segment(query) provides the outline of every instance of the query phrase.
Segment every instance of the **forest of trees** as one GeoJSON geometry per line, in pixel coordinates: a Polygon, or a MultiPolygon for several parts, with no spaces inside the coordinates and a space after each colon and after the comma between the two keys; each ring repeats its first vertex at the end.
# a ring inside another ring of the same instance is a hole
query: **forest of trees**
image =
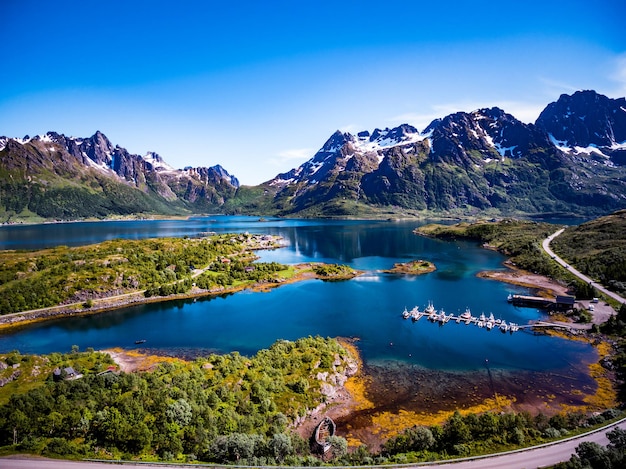
{"type": "Polygon", "coordinates": [[[549,418],[542,414],[532,415],[526,412],[516,413],[498,413],[488,412],[463,416],[457,412],[445,424],[427,427],[417,426],[407,429],[398,436],[387,441],[381,453],[389,459],[397,463],[435,460],[450,456],[463,457],[472,455],[489,454],[514,448],[534,445],[567,436],[578,429],[600,424],[609,419],[613,419],[620,415],[619,411],[611,409],[601,414],[589,417],[581,413],[558,414],[549,418]]]}
{"type": "MultiPolygon", "coordinates": [[[[69,458],[97,458],[153,461],[160,460],[186,462],[200,461],[221,464],[318,466],[323,462],[311,442],[294,431],[293,421],[326,400],[320,388],[334,379],[327,374],[342,374],[353,358],[336,340],[309,337],[293,341],[281,340],[250,358],[234,352],[226,355],[212,355],[189,362],[175,360],[163,363],[150,372],[126,373],[115,371],[110,356],[92,351],[33,356],[13,352],[0,357],[0,377],[11,374],[13,380],[0,391],[0,452],[21,452],[69,458]],[[80,379],[55,378],[54,369],[65,370],[69,368],[83,375],[80,379]]],[[[560,414],[553,416],[488,412],[463,416],[457,412],[444,424],[409,428],[387,441],[381,450],[371,451],[364,445],[348,453],[347,440],[339,436],[331,437],[331,450],[325,459],[337,465],[398,464],[490,453],[555,440],[579,428],[600,424],[621,414],[616,410],[608,410],[601,414],[589,417],[579,413],[560,414]]]]}
{"type": "Polygon", "coordinates": [[[552,247],[556,252],[579,270],[614,291],[626,296],[626,209],[610,215],[589,221],[578,226],[569,228],[552,242],[552,247]]]}
{"type": "MultiPolygon", "coordinates": [[[[2,397],[4,402],[0,409],[0,444],[21,452],[69,457],[95,457],[133,459],[190,461],[199,460],[219,463],[274,464],[280,462],[311,465],[320,461],[311,454],[309,442],[288,429],[293,421],[324,401],[318,373],[342,373],[351,357],[335,340],[309,337],[293,341],[282,340],[251,358],[234,352],[226,355],[213,355],[190,362],[177,361],[161,364],[152,372],[133,373],[113,372],[107,369],[111,362],[107,355],[89,351],[43,357],[23,356],[16,352],[0,358],[9,371],[21,369],[22,387],[2,397]],[[70,366],[84,377],[74,380],[54,380],[52,368],[64,369],[70,366]],[[37,370],[39,381],[32,382],[33,370],[37,370]]],[[[336,443],[335,448],[347,448],[345,441],[336,443]]]]}
{"type": "Polygon", "coordinates": [[[253,235],[230,234],[193,238],[165,238],[142,240],[113,240],[89,246],[73,247],[62,246],[38,251],[0,251],[0,314],[5,314],[112,296],[133,291],[146,290],[146,296],[167,295],[188,292],[194,283],[208,289],[218,286],[232,285],[235,281],[258,281],[264,278],[269,278],[276,272],[288,268],[277,263],[263,264],[252,264],[255,257],[248,249],[254,242],[253,235]],[[203,268],[210,269],[196,279],[192,279],[193,270],[203,268]],[[221,259],[228,259],[228,263],[222,263],[221,259]]]}

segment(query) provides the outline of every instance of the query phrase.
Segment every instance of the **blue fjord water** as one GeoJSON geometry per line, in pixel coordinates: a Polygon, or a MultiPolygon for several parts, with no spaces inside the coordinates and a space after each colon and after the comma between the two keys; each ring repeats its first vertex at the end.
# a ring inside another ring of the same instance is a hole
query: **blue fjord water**
{"type": "Polygon", "coordinates": [[[187,355],[236,351],[249,356],[279,339],[291,340],[310,335],[356,338],[366,364],[394,362],[434,370],[459,371],[481,369],[488,359],[491,367],[512,371],[568,373],[579,370],[596,357],[589,344],[522,332],[512,334],[453,323],[439,326],[423,318],[416,323],[402,319],[401,312],[416,305],[424,307],[429,300],[449,313],[463,312],[468,306],[475,315],[492,312],[497,317],[522,324],[543,316],[539,310],[513,307],[505,299],[510,292],[528,292],[523,288],[476,277],[478,271],[501,269],[504,258],[473,243],[440,241],[418,237],[411,231],[419,224],[414,221],[350,221],[263,219],[237,216],[213,216],[178,220],[112,221],[0,227],[0,249],[34,249],[59,245],[84,245],[114,238],[136,239],[154,237],[195,235],[201,232],[249,232],[283,236],[287,246],[278,250],[258,252],[262,261],[293,263],[312,261],[347,264],[366,273],[356,279],[339,282],[312,280],[281,286],[268,292],[246,291],[222,297],[141,305],[87,317],[54,320],[0,334],[0,351],[19,350],[23,353],[67,352],[74,345],[99,349],[115,347],[134,348],[136,339],[146,339],[141,348],[187,355]],[[436,272],[416,277],[382,273],[395,263],[425,258],[437,266],[436,272]]]}

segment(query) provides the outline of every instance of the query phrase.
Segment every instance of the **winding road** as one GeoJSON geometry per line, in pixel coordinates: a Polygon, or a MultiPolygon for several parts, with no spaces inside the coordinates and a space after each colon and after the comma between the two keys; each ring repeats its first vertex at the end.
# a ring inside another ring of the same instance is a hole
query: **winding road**
{"type": "Polygon", "coordinates": [[[548,255],[559,264],[568,270],[574,275],[605,295],[612,298],[622,304],[626,303],[626,299],[607,289],[603,286],[580,272],[571,266],[564,260],[558,256],[551,250],[550,245],[551,241],[558,236],[563,233],[565,229],[560,229],[542,241],[542,247],[548,255]]]}

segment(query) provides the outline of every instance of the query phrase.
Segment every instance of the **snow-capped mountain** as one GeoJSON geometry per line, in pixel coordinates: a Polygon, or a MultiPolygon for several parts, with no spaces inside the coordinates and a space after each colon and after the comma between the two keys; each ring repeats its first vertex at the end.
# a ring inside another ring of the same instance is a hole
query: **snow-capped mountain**
{"type": "Polygon", "coordinates": [[[272,186],[283,187],[292,183],[305,182],[313,184],[323,179],[332,169],[345,169],[348,162],[356,155],[361,155],[380,163],[384,157],[384,150],[401,145],[408,145],[423,140],[424,136],[420,134],[416,128],[407,124],[392,129],[386,128],[384,130],[376,129],[371,133],[367,131],[359,132],[356,136],[349,133],[335,132],[312,158],[299,167],[286,173],[280,174],[268,183],[272,186]]]}
{"type": "Polygon", "coordinates": [[[276,198],[280,206],[295,213],[325,214],[331,204],[338,215],[343,210],[360,210],[357,206],[399,207],[404,210],[466,211],[493,209],[530,213],[566,211],[586,212],[626,206],[625,158],[626,136],[626,106],[623,99],[613,100],[592,91],[585,91],[562,97],[547,107],[535,124],[526,124],[498,108],[480,109],[470,113],[460,112],[435,120],[421,132],[407,124],[391,129],[360,132],[356,135],[336,131],[312,158],[300,166],[269,181],[267,185],[277,191],[276,198]],[[592,158],[581,157],[584,152],[592,158]]]}
{"type": "Polygon", "coordinates": [[[246,213],[258,215],[343,216],[451,214],[455,215],[568,213],[588,216],[604,214],[626,207],[626,98],[612,99],[592,91],[580,91],[548,105],[534,124],[526,124],[496,107],[456,113],[434,120],[422,131],[406,124],[397,127],[351,133],[336,131],[307,162],[256,187],[243,186],[221,166],[175,169],[156,153],[148,152],[145,156],[135,155],[112,143],[100,131],[87,138],[68,137],[52,132],[42,136],[18,138],[0,138],[0,209],[6,219],[23,214],[35,213],[45,218],[70,218],[132,213],[160,213],[203,212],[246,213]]]}
{"type": "Polygon", "coordinates": [[[34,137],[14,138],[0,137],[0,166],[9,176],[9,180],[0,180],[0,199],[6,212],[16,215],[26,210],[47,218],[71,218],[133,213],[182,213],[189,210],[200,211],[217,209],[236,192],[239,182],[222,167],[175,169],[156,153],[150,151],[144,156],[131,154],[124,148],[112,144],[105,135],[98,131],[93,136],[86,138],[69,137],[53,132],[34,137]]]}
{"type": "Polygon", "coordinates": [[[574,155],[585,155],[600,157],[604,162],[622,165],[626,164],[626,98],[612,99],[592,91],[581,91],[570,95],[561,95],[558,101],[550,104],[542,112],[537,120],[536,125],[546,133],[554,145],[564,152],[574,155]]]}

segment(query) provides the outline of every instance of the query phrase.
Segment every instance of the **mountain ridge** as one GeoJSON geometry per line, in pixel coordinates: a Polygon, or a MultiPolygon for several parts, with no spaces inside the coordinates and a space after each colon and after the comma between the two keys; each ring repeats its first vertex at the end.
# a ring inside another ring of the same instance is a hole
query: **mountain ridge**
{"type": "Polygon", "coordinates": [[[45,218],[105,217],[117,214],[182,214],[214,212],[288,216],[323,216],[448,215],[459,216],[564,213],[584,216],[605,214],[626,207],[626,98],[613,99],[588,90],[560,96],[558,100],[548,104],[533,124],[525,124],[496,106],[468,112],[458,112],[433,120],[422,132],[408,124],[354,134],[337,130],[308,161],[257,186],[244,186],[219,164],[209,167],[175,169],[154,151],[138,156],[111,142],[100,130],[87,138],[68,137],[51,131],[42,136],[19,139],[0,137],[0,214],[5,220],[30,214],[45,218]]]}
{"type": "Polygon", "coordinates": [[[14,218],[70,219],[95,217],[100,218],[118,215],[183,215],[206,210],[216,210],[235,192],[240,183],[221,166],[175,169],[169,165],[156,153],[148,152],[145,157],[131,153],[118,145],[114,146],[102,132],[96,131],[90,138],[69,137],[52,131],[39,136],[17,139],[0,137],[0,214],[7,222],[14,218]]]}
{"type": "MultiPolygon", "coordinates": [[[[486,211],[509,213],[572,212],[582,214],[597,214],[621,208],[626,204],[624,170],[623,166],[626,155],[626,107],[624,98],[614,100],[590,91],[580,91],[571,96],[562,95],[557,102],[549,104],[534,124],[526,124],[496,107],[456,113],[432,121],[421,133],[407,125],[401,126],[411,138],[393,140],[384,147],[359,148],[359,139],[369,136],[369,132],[359,132],[356,137],[348,133],[335,132],[318,153],[302,165],[267,182],[267,186],[274,188],[284,215],[316,212],[314,206],[322,207],[338,196],[353,203],[344,203],[346,216],[361,206],[396,207],[403,210],[467,213],[486,211]],[[363,171],[350,174],[350,163],[355,157],[363,171]],[[559,140],[563,134],[556,131],[557,126],[568,130],[567,139],[559,140]],[[585,115],[598,116],[585,124],[585,115]],[[375,152],[379,165],[370,157],[375,152]],[[367,159],[370,167],[362,166],[367,159]]],[[[400,128],[387,130],[387,135],[398,135],[400,128]]]]}

